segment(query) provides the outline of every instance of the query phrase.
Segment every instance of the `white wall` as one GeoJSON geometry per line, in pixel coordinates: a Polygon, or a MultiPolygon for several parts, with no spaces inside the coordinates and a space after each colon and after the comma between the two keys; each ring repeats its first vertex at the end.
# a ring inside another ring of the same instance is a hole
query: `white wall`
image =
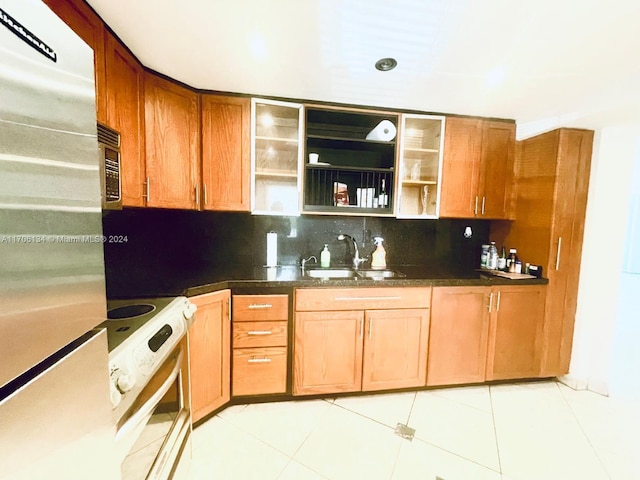
{"type": "Polygon", "coordinates": [[[640,313],[640,299],[625,294],[628,282],[621,281],[631,197],[632,175],[635,163],[639,163],[638,154],[640,143],[640,125],[603,128],[597,132],[594,145],[583,249],[573,349],[568,383],[605,394],[615,391],[620,392],[627,390],[624,379],[638,376],[638,370],[627,372],[627,350],[623,343],[636,345],[640,351],[640,329],[633,329],[629,315],[633,316],[633,310],[640,313]]]}

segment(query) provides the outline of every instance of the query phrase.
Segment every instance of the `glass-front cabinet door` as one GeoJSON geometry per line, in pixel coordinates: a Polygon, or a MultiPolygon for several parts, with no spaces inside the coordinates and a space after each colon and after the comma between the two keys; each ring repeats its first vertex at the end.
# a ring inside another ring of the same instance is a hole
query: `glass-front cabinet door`
{"type": "Polygon", "coordinates": [[[252,99],[252,213],[274,215],[300,215],[301,183],[301,173],[302,117],[303,113],[301,104],[259,99],[252,99]]]}
{"type": "Polygon", "coordinates": [[[401,136],[398,189],[398,208],[395,215],[399,218],[438,218],[442,164],[443,145],[445,117],[424,115],[403,114],[401,119],[402,125],[401,136]]]}

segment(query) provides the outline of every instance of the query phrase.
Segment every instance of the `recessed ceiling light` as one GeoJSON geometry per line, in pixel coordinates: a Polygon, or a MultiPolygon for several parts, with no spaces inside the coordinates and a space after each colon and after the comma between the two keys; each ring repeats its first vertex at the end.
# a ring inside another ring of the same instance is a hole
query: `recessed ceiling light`
{"type": "Polygon", "coordinates": [[[375,63],[375,68],[379,70],[380,71],[388,71],[394,69],[397,65],[397,61],[393,58],[388,57],[390,58],[383,58],[379,60],[375,63]]]}

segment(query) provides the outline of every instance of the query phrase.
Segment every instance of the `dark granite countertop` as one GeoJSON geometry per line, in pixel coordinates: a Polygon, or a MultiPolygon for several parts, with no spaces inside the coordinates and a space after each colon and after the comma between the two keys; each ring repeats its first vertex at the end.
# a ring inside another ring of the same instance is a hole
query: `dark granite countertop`
{"type": "MultiPolygon", "coordinates": [[[[505,285],[534,285],[547,284],[549,280],[542,278],[512,280],[491,275],[485,272],[458,270],[443,266],[398,265],[387,268],[399,272],[405,276],[377,280],[361,278],[328,279],[312,278],[306,275],[300,266],[286,265],[271,268],[263,267],[242,266],[212,269],[209,273],[186,273],[179,277],[172,275],[163,275],[158,272],[146,275],[144,279],[131,277],[126,279],[119,278],[117,285],[113,286],[110,298],[137,298],[185,295],[189,297],[229,288],[263,289],[268,288],[330,287],[406,286],[482,286],[505,285]]],[[[331,268],[348,268],[339,266],[331,268]]]]}

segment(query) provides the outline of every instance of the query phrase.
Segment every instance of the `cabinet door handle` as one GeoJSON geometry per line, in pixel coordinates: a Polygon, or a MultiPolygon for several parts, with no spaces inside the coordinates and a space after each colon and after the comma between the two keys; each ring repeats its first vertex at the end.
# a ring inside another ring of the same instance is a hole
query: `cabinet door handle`
{"type": "Polygon", "coordinates": [[[485,213],[485,203],[486,197],[484,196],[482,197],[481,214],[484,215],[485,213]]]}
{"type": "Polygon", "coordinates": [[[200,199],[199,190],[199,186],[197,183],[195,186],[195,201],[197,209],[200,209],[200,199]]]}
{"type": "Polygon", "coordinates": [[[493,292],[491,292],[490,295],[488,308],[488,312],[490,313],[492,312],[493,298],[493,292]]]}
{"type": "Polygon", "coordinates": [[[477,215],[478,213],[478,196],[475,196],[475,202],[474,211],[474,215],[477,215]]]}
{"type": "Polygon", "coordinates": [[[364,318],[361,318],[360,325],[360,338],[363,338],[364,322],[364,318]]]}
{"type": "Polygon", "coordinates": [[[249,335],[256,335],[254,336],[263,335],[271,335],[272,333],[272,331],[268,330],[251,330],[246,333],[249,335]]]}
{"type": "Polygon", "coordinates": [[[558,244],[556,261],[555,268],[556,271],[559,270],[560,261],[561,255],[562,237],[558,237],[558,244]]]}
{"type": "Polygon", "coordinates": [[[265,309],[272,308],[272,304],[265,303],[263,304],[252,304],[248,305],[248,309],[265,309]]]}
{"type": "Polygon", "coordinates": [[[334,297],[334,301],[352,301],[354,300],[358,301],[381,300],[399,300],[403,297],[397,296],[378,296],[374,297],[334,297]]]}
{"type": "Polygon", "coordinates": [[[370,341],[372,337],[372,330],[373,320],[371,319],[369,319],[368,324],[368,337],[370,341]]]}
{"type": "Polygon", "coordinates": [[[206,184],[203,184],[203,204],[206,208],[207,202],[207,189],[206,184]]]}
{"type": "Polygon", "coordinates": [[[272,360],[270,358],[266,357],[262,358],[250,358],[248,359],[248,363],[270,363],[272,360]]]}
{"type": "Polygon", "coordinates": [[[150,178],[148,177],[146,177],[146,181],[144,183],[145,188],[145,192],[143,195],[147,202],[148,204],[150,197],[150,178]]]}
{"type": "Polygon", "coordinates": [[[497,297],[496,308],[496,312],[499,312],[500,307],[501,291],[498,291],[497,297]]]}

